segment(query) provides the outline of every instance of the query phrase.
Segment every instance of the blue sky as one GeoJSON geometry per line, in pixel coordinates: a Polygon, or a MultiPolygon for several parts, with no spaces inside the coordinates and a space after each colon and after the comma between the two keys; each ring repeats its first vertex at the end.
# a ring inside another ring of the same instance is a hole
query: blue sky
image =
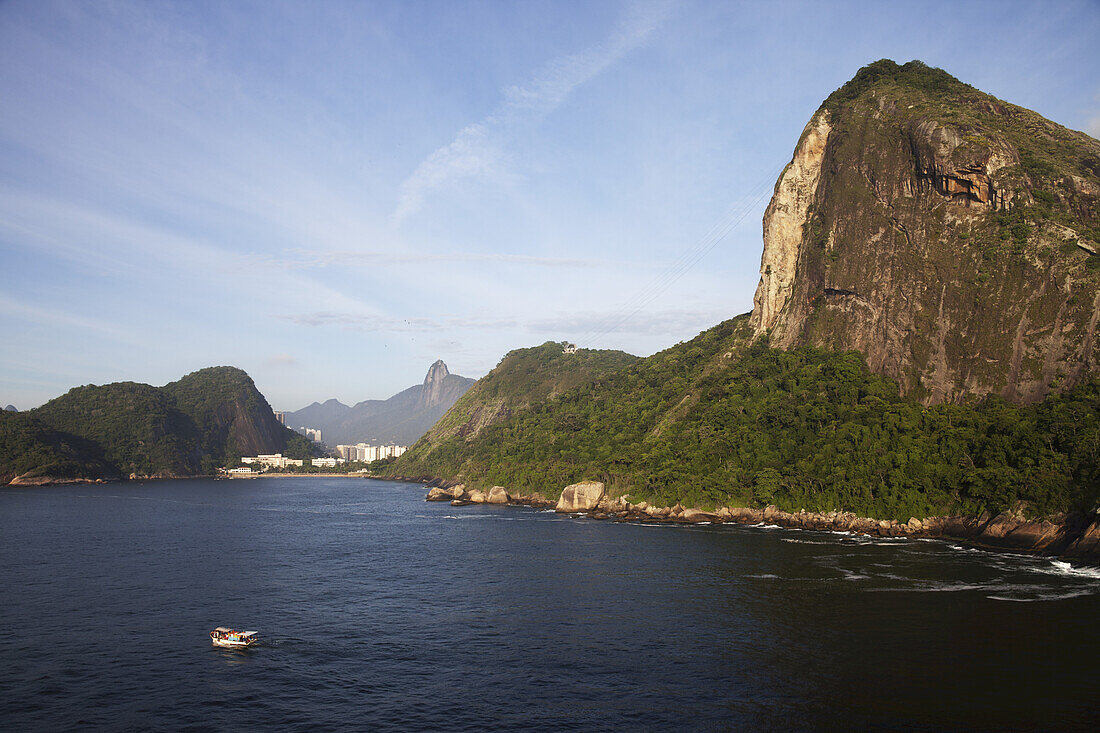
{"type": "Polygon", "coordinates": [[[0,3],[0,402],[27,410],[80,384],[130,380],[162,384],[206,365],[231,364],[248,370],[276,409],[297,409],[315,400],[384,398],[421,380],[431,362],[442,357],[453,372],[479,378],[511,349],[558,339],[649,355],[751,307],[761,248],[760,220],[772,187],[808,118],[825,97],[869,61],[921,59],[1003,99],[1035,109],[1056,122],[1100,136],[1100,2],[1081,2],[575,2],[59,2],[10,0],[0,3]]]}

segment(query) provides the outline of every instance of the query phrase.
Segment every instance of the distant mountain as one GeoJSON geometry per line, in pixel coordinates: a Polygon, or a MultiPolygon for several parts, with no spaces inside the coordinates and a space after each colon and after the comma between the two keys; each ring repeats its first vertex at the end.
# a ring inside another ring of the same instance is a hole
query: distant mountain
{"type": "Polygon", "coordinates": [[[310,442],[280,425],[266,400],[246,373],[233,367],[215,367],[197,371],[163,387],[131,382],[80,386],[32,411],[0,414],[0,483],[137,476],[142,477],[184,476],[213,473],[214,468],[245,455],[279,452],[298,457],[309,455],[310,442]]]}
{"type": "Polygon", "coordinates": [[[330,399],[323,403],[316,402],[298,411],[285,413],[287,426],[293,428],[301,427],[320,428],[323,434],[327,441],[328,433],[326,426],[337,425],[347,414],[352,408],[335,399],[330,399]]]}
{"type": "Polygon", "coordinates": [[[321,429],[325,443],[330,446],[359,443],[412,445],[474,384],[475,380],[451,374],[443,360],[437,360],[429,369],[422,384],[411,387],[386,400],[366,400],[349,407],[334,399],[321,403],[316,402],[298,411],[286,413],[287,426],[296,427],[302,426],[321,429]]]}

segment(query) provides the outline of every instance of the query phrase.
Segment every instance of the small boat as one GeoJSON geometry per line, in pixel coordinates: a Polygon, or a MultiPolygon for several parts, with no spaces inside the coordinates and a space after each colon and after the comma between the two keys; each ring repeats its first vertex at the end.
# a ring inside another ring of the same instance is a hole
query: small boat
{"type": "Polygon", "coordinates": [[[222,647],[243,648],[250,646],[257,642],[256,631],[238,631],[224,627],[218,627],[209,633],[212,641],[213,645],[222,647]]]}

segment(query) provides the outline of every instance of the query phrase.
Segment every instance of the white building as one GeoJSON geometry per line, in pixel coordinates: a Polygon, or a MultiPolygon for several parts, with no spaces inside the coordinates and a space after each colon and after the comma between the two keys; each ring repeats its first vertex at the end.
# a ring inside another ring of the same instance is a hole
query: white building
{"type": "Polygon", "coordinates": [[[329,457],[325,458],[315,458],[311,459],[312,466],[323,467],[327,467],[331,468],[337,466],[335,465],[345,463],[345,458],[338,458],[329,457]]]}
{"type": "Polygon", "coordinates": [[[318,443],[322,443],[322,432],[320,429],[316,429],[300,426],[297,430],[297,432],[309,438],[314,442],[318,443]]]}
{"type": "Polygon", "coordinates": [[[303,460],[286,458],[281,454],[262,454],[257,456],[247,457],[242,457],[241,461],[246,464],[252,464],[275,468],[284,468],[291,465],[298,466],[303,466],[303,460]]]}
{"type": "Polygon", "coordinates": [[[382,446],[371,445],[364,443],[359,443],[355,445],[336,445],[337,454],[348,461],[370,462],[381,459],[400,456],[407,450],[407,446],[388,445],[382,446]]]}

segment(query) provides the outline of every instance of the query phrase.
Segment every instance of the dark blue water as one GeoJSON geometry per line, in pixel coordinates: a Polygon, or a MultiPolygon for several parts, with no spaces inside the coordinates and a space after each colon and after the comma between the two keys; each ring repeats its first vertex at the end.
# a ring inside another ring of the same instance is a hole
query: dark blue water
{"type": "Polygon", "coordinates": [[[985,554],[940,542],[863,540],[828,534],[741,527],[638,526],[576,519],[528,509],[427,504],[420,486],[353,479],[190,481],[0,491],[0,726],[5,730],[126,729],[209,730],[274,729],[450,730],[865,729],[1094,729],[1100,717],[1100,573],[1042,559],[985,554]],[[218,624],[260,630],[266,643],[243,652],[212,648],[206,633],[218,624]]]}

